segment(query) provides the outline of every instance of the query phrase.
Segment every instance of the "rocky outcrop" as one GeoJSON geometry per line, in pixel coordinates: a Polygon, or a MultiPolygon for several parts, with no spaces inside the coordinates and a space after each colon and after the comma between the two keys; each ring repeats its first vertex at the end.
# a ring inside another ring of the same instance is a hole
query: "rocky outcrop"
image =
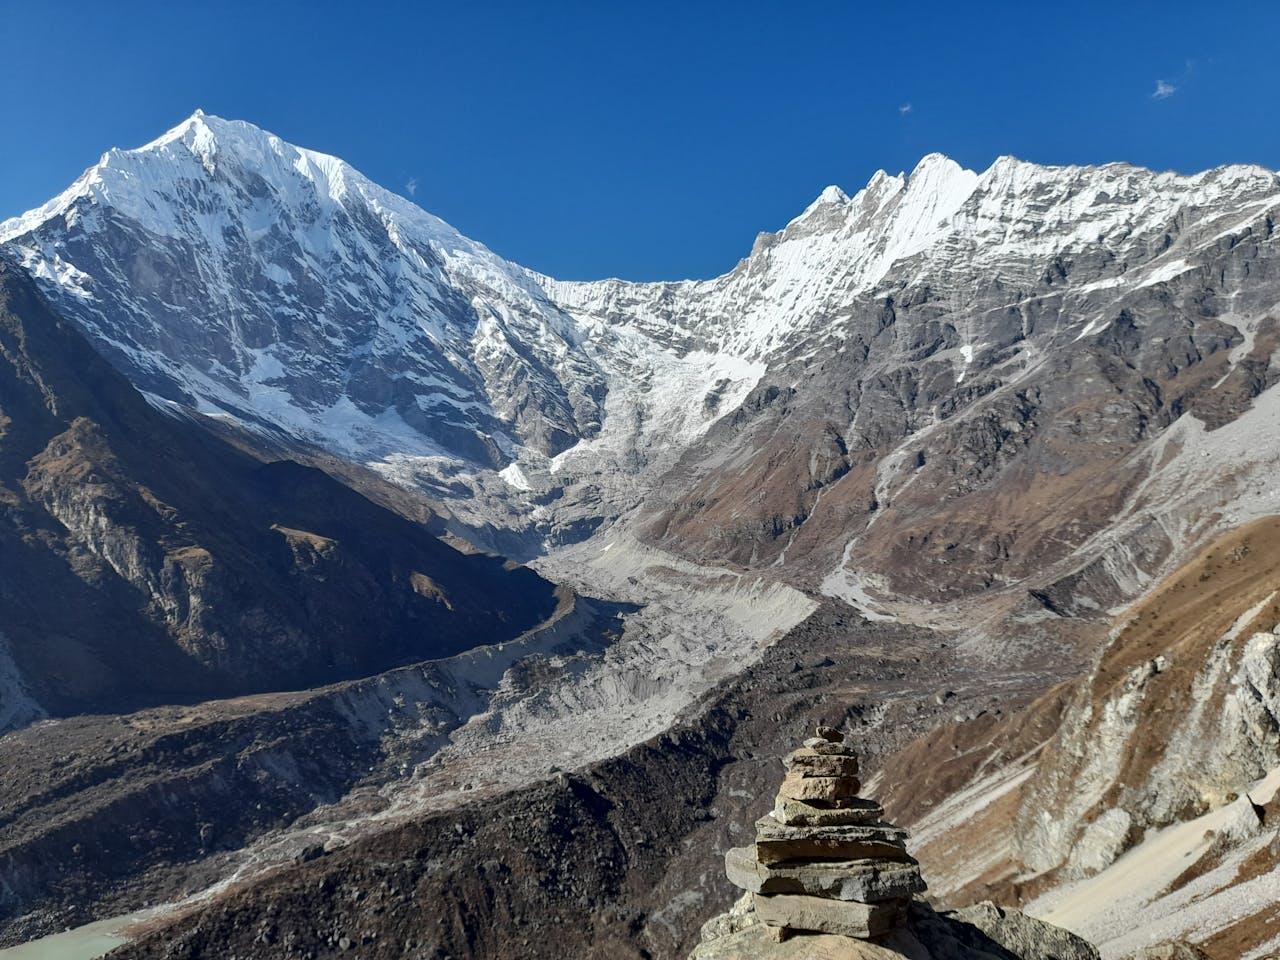
{"type": "Polygon", "coordinates": [[[196,420],[151,405],[53,310],[22,271],[0,260],[0,553],[0,610],[5,652],[0,677],[0,717],[12,724],[35,715],[126,711],[146,705],[320,685],[515,637],[552,615],[558,603],[553,586],[529,570],[483,555],[465,555],[441,542],[426,526],[379,506],[319,470],[285,460],[265,461],[204,431],[196,420]]]}
{"type": "Polygon", "coordinates": [[[1270,813],[1280,778],[1280,635],[1280,519],[1267,516],[1217,537],[1115,619],[1111,633],[1082,677],[1062,685],[1023,711],[979,725],[955,726],[916,743],[888,762],[886,805],[912,825],[934,891],[951,902],[985,895],[1065,921],[1118,955],[1172,937],[1185,938],[1215,957],[1230,958],[1261,949],[1274,938],[1274,925],[1264,920],[1274,897],[1259,879],[1277,868],[1277,825],[1270,813]]]}
{"type": "Polygon", "coordinates": [[[1224,806],[1280,762],[1280,640],[1270,631],[1280,620],[1280,520],[1268,517],[1218,539],[1121,617],[1115,635],[1078,688],[1025,791],[1016,829],[1026,866],[1036,873],[1053,871],[1065,877],[1082,877],[1108,865],[1146,833],[1224,806]]]}
{"type": "Polygon", "coordinates": [[[691,960],[904,960],[1098,960],[1098,951],[1088,942],[1064,930],[1019,913],[983,903],[962,910],[938,912],[922,901],[911,901],[901,926],[887,935],[870,940],[827,934],[811,934],[780,942],[771,937],[744,896],[729,913],[710,922],[703,930],[704,942],[689,956],[691,960]]]}

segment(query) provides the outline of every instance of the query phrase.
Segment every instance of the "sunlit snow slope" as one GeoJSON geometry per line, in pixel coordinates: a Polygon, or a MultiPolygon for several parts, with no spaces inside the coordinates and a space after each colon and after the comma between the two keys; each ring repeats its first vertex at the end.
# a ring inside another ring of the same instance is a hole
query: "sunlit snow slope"
{"type": "MultiPolygon", "coordinates": [[[[1019,568],[967,573],[927,543],[906,558],[884,557],[872,533],[906,544],[965,518],[919,519],[919,511],[988,493],[1011,479],[1072,475],[1085,491],[1105,486],[1075,468],[1098,457],[1155,434],[1232,375],[1232,411],[1269,383],[1252,368],[1270,347],[1267,313],[1277,300],[1266,257],[1280,196],[1276,173],[1237,165],[1186,177],[1128,166],[1044,167],[1004,157],[980,174],[933,153],[908,175],[879,173],[852,197],[831,186],[779,233],[761,234],[748,256],[721,278],[671,283],[559,282],[513,265],[334,158],[292,146],[250,124],[198,114],[139,150],[112,150],[57,199],[0,227],[0,242],[41,281],[49,295],[145,392],[353,458],[450,501],[470,530],[516,531],[489,543],[529,557],[628,515],[668,546],[702,561],[784,566],[815,588],[862,603],[868,586],[850,567],[889,573],[918,557],[931,568],[891,587],[903,592],[937,581],[936,565],[946,559],[960,590],[1016,581],[1049,560],[997,530],[962,543],[1025,561],[1019,568]],[[1056,432],[1084,408],[1105,421],[1065,455],[1056,432]]],[[[1097,527],[1068,530],[1051,518],[1028,519],[1036,541],[1078,549],[1097,527]]],[[[1103,519],[1123,490],[1093,510],[1103,519]]]]}

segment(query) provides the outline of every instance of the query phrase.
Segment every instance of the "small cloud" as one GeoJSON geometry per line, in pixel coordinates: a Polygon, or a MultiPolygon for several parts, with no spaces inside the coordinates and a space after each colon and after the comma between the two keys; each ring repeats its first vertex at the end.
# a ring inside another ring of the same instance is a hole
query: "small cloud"
{"type": "Polygon", "coordinates": [[[416,193],[418,186],[418,182],[415,177],[411,177],[405,184],[405,189],[411,197],[416,195],[416,193]]]}
{"type": "Polygon", "coordinates": [[[1155,91],[1151,94],[1153,99],[1161,100],[1171,97],[1178,91],[1178,87],[1171,83],[1162,79],[1156,81],[1155,91]]]}
{"type": "Polygon", "coordinates": [[[912,113],[913,109],[912,103],[908,102],[901,105],[898,110],[901,116],[906,116],[912,113]]]}

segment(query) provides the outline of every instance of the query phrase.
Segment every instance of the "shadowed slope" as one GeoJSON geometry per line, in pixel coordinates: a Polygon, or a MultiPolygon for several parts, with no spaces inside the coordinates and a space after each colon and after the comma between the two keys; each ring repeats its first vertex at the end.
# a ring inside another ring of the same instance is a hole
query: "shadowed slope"
{"type": "Polygon", "coordinates": [[[151,406],[51,309],[20,270],[0,262],[0,551],[0,623],[19,680],[0,691],[13,724],[31,716],[30,700],[51,713],[124,709],[150,703],[310,685],[353,677],[515,636],[548,616],[556,606],[551,586],[529,570],[506,567],[499,558],[461,555],[418,525],[375,505],[323,473],[288,461],[264,463],[151,406]]]}

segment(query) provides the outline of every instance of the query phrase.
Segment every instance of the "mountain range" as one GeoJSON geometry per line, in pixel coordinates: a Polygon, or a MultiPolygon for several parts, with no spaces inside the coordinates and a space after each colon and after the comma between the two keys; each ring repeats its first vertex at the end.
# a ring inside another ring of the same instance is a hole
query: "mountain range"
{"type": "MultiPolygon", "coordinates": [[[[291,699],[317,687],[345,699],[367,678],[450,711],[448,723],[395,716],[357,723],[365,772],[333,772],[326,790],[279,802],[291,826],[236,821],[237,877],[288,861],[303,827],[342,822],[343,845],[387,825],[386,808],[414,817],[477,796],[511,795],[569,765],[603,795],[638,748],[676,750],[691,717],[718,718],[716,744],[742,764],[790,738],[751,724],[765,705],[783,728],[819,710],[866,733],[869,758],[917,789],[893,802],[928,838],[967,790],[990,789],[1024,805],[983,823],[979,845],[1018,825],[995,862],[935,844],[946,888],[1025,902],[1104,872],[1147,835],[1230,803],[1280,763],[1270,646],[1257,642],[1273,594],[1265,562],[1191,634],[1131,629],[1146,604],[1205,573],[1202,552],[1280,511],[1274,384],[1280,380],[1280,175],[1256,166],[1228,166],[1187,177],[1124,165],[1052,168],[1003,157],[979,174],[933,153],[908,174],[878,173],[854,195],[831,186],[780,231],[760,234],[734,270],[712,280],[562,282],[509,262],[341,162],[245,124],[198,113],[147,146],[111,151],[56,199],[1,226],[0,373],[0,544],[22,558],[1,579],[0,720],[23,745],[38,718],[130,713],[159,731],[188,722],[164,709],[249,694],[226,723],[251,729],[286,710],[292,745],[318,720],[291,699]],[[1181,758],[1148,766],[1135,732],[1183,698],[1227,700],[1252,683],[1229,728],[1180,729],[1181,758]],[[1184,679],[1136,703],[1121,677],[1176,650],[1184,679]],[[1216,743],[1247,757],[1184,789],[1196,749],[1216,743]],[[1093,773],[1087,802],[1066,787],[1104,743],[1120,766],[1093,773]],[[425,694],[414,671],[427,660],[452,681],[425,694]],[[938,759],[928,746],[953,726],[956,756],[938,759]]],[[[723,890],[674,850],[635,869],[686,878],[684,890],[610,895],[659,955],[674,955],[723,890]]],[[[73,910],[50,879],[0,898],[10,937],[137,906],[115,870],[111,898],[73,910]]],[[[200,888],[209,847],[175,842],[172,855],[129,868],[163,880],[165,898],[200,888]]],[[[114,773],[85,767],[64,794],[82,811],[121,805],[114,773]]],[[[703,743],[696,761],[716,783],[704,808],[728,817],[735,786],[703,743]]],[[[28,823],[6,841],[10,857],[47,858],[54,842],[28,823]]],[[[696,854],[725,839],[683,806],[677,820],[696,854]]],[[[119,735],[80,718],[61,728],[72,739],[119,735]]],[[[582,948],[610,956],[605,932],[582,948]]]]}

